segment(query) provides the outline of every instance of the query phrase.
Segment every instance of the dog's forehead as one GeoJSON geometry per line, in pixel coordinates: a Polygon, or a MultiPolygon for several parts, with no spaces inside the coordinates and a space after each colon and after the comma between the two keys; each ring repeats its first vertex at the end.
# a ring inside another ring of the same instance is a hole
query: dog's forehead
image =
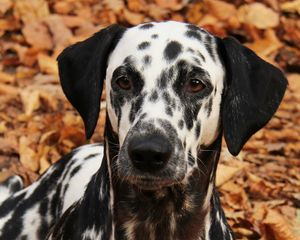
{"type": "Polygon", "coordinates": [[[223,76],[223,67],[219,58],[216,38],[205,30],[190,24],[168,21],[170,22],[154,22],[143,24],[127,29],[119,41],[109,58],[107,76],[110,79],[114,70],[125,62],[129,60],[134,63],[134,67],[144,75],[146,79],[151,78],[155,79],[160,75],[162,70],[166,69],[182,60],[199,67],[208,72],[212,84],[220,79],[221,73],[223,76]]]}

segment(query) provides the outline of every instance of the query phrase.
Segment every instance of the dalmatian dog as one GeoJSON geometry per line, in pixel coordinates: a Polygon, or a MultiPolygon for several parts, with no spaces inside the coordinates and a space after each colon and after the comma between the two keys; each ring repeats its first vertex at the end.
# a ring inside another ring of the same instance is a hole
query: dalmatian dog
{"type": "Polygon", "coordinates": [[[148,23],[129,28],[113,25],[102,30],[90,38],[65,49],[58,58],[60,81],[66,96],[79,113],[84,121],[87,139],[92,136],[98,119],[101,94],[105,81],[107,110],[104,145],[87,145],[75,150],[52,166],[39,180],[27,188],[18,190],[22,186],[18,178],[9,179],[0,189],[9,196],[0,204],[0,240],[15,239],[60,239],[139,240],[143,239],[156,240],[228,240],[234,238],[223,212],[215,185],[216,170],[219,158],[223,135],[231,154],[237,155],[247,140],[268,122],[280,104],[286,88],[287,82],[281,71],[263,60],[250,50],[231,37],[221,39],[194,25],[170,21],[148,23]]]}

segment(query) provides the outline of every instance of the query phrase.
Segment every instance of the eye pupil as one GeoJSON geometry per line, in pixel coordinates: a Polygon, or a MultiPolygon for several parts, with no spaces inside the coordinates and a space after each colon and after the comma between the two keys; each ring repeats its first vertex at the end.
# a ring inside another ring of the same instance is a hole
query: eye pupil
{"type": "Polygon", "coordinates": [[[119,87],[125,90],[129,90],[131,87],[131,82],[125,77],[121,77],[119,78],[118,78],[116,82],[119,87]]]}
{"type": "Polygon", "coordinates": [[[205,88],[205,86],[200,80],[196,79],[192,79],[188,82],[187,91],[190,92],[194,93],[199,92],[205,88]]]}

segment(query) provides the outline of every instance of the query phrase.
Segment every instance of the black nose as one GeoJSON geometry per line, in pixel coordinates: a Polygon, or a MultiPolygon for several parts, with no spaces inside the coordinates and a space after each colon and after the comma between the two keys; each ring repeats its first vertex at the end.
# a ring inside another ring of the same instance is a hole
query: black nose
{"type": "Polygon", "coordinates": [[[130,140],[128,146],[128,150],[129,156],[135,168],[140,169],[138,170],[149,172],[153,172],[157,171],[161,169],[165,166],[169,159],[171,155],[171,146],[167,138],[163,136],[157,135],[151,135],[149,136],[143,136],[134,137],[130,140]]]}

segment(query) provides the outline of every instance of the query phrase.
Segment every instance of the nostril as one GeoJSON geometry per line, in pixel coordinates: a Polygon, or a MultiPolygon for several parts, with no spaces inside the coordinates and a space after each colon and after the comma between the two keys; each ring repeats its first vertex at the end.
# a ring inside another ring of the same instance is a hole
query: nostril
{"type": "Polygon", "coordinates": [[[135,168],[140,169],[138,170],[150,172],[157,171],[163,168],[167,163],[171,155],[171,148],[170,144],[166,138],[162,136],[147,136],[143,137],[134,137],[129,141],[128,150],[129,156],[135,168]]]}

